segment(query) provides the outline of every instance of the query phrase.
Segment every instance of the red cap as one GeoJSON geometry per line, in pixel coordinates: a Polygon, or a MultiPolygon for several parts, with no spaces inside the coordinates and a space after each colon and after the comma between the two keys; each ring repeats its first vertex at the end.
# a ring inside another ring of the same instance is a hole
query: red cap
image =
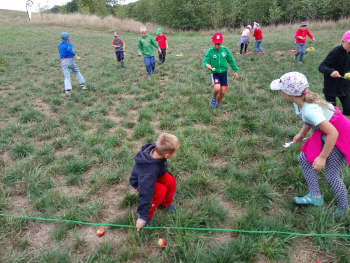
{"type": "Polygon", "coordinates": [[[214,44],[218,44],[218,43],[222,44],[223,42],[223,35],[219,32],[217,33],[215,33],[212,37],[212,41],[214,44]]]}

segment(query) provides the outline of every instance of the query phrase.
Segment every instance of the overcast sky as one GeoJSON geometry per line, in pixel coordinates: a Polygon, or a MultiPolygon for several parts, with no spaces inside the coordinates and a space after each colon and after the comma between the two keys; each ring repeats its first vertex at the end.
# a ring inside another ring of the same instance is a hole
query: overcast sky
{"type": "MultiPolygon", "coordinates": [[[[25,5],[26,1],[27,0],[0,0],[0,9],[17,10],[21,11],[25,11],[26,9],[25,5]]],[[[34,3],[34,10],[37,10],[39,7],[44,8],[50,8],[54,6],[55,5],[63,5],[72,0],[32,0],[34,3]]],[[[126,0],[123,2],[127,3],[134,2],[138,0],[126,0]]]]}

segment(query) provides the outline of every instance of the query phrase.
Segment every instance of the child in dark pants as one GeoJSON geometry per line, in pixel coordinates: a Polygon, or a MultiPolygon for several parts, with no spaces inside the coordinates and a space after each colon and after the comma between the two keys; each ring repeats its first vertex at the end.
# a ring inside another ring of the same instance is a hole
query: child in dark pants
{"type": "Polygon", "coordinates": [[[117,61],[120,62],[120,67],[123,68],[124,66],[124,57],[125,47],[125,43],[120,37],[117,32],[114,32],[114,39],[112,42],[112,46],[115,48],[116,56],[117,61]]]}
{"type": "Polygon", "coordinates": [[[331,103],[336,107],[336,97],[338,97],[342,103],[343,113],[345,115],[350,119],[350,80],[346,79],[345,80],[343,76],[350,71],[350,30],[344,33],[341,41],[341,45],[334,48],[327,56],[323,62],[319,65],[319,71],[324,74],[324,85],[323,92],[327,101],[331,103]]]}
{"type": "Polygon", "coordinates": [[[156,143],[150,143],[142,146],[140,150],[135,157],[135,162],[130,179],[130,184],[139,191],[138,214],[138,218],[136,222],[136,227],[138,231],[147,224],[149,224],[155,210],[160,204],[169,210],[174,210],[173,199],[176,189],[176,180],[167,170],[167,159],[174,157],[180,146],[178,138],[171,134],[163,133],[158,138],[156,143]]]}
{"type": "Polygon", "coordinates": [[[156,34],[157,36],[155,40],[157,41],[160,49],[161,49],[161,53],[159,55],[159,63],[161,64],[165,62],[166,52],[166,51],[168,48],[168,43],[167,38],[163,33],[161,28],[158,28],[156,34]]]}

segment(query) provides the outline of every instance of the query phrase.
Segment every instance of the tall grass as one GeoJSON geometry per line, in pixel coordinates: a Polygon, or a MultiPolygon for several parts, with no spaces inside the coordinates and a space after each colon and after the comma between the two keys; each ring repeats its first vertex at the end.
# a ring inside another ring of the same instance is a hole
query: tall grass
{"type": "MultiPolygon", "coordinates": [[[[140,27],[145,24],[131,19],[121,19],[111,16],[104,17],[100,17],[93,15],[85,15],[76,13],[74,14],[55,14],[44,13],[40,14],[33,14],[31,23],[36,24],[53,25],[87,27],[111,30],[121,32],[139,32],[140,27]]],[[[148,23],[146,25],[148,30],[154,32],[159,25],[148,23]]]]}

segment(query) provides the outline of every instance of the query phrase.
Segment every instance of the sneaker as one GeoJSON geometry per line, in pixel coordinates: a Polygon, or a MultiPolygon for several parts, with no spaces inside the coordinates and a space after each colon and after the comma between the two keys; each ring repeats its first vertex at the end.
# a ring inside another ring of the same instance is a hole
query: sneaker
{"type": "Polygon", "coordinates": [[[214,98],[212,98],[210,102],[210,106],[211,108],[215,107],[216,103],[216,99],[214,98]]]}
{"type": "Polygon", "coordinates": [[[124,68],[124,62],[121,62],[121,68],[124,68]]]}
{"type": "Polygon", "coordinates": [[[80,84],[81,91],[82,90],[86,90],[87,89],[85,85],[86,84],[80,84]]]}
{"type": "Polygon", "coordinates": [[[64,94],[68,96],[71,95],[71,90],[66,90],[65,89],[64,94]]]}
{"type": "Polygon", "coordinates": [[[295,204],[300,205],[310,205],[319,206],[323,206],[324,202],[323,198],[322,196],[318,197],[315,197],[310,194],[312,193],[308,193],[308,194],[302,197],[294,197],[293,200],[295,204]]]}
{"type": "Polygon", "coordinates": [[[221,109],[221,104],[216,104],[216,108],[219,109],[221,109]]]}
{"type": "Polygon", "coordinates": [[[166,208],[168,209],[166,210],[170,211],[174,211],[175,210],[175,206],[172,204],[166,208]]]}

